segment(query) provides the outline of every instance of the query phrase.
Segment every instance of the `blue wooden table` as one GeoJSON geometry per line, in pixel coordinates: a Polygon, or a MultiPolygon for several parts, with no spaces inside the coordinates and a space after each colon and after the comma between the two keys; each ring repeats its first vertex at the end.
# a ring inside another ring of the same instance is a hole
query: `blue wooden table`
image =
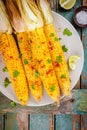
{"type": "Polygon", "coordinates": [[[60,107],[58,108],[56,103],[53,103],[53,104],[41,107],[23,107],[20,105],[18,105],[13,108],[10,106],[11,101],[1,93],[0,94],[0,130],[42,130],[87,130],[87,88],[87,28],[85,29],[78,28],[75,24],[74,25],[73,18],[74,10],[78,7],[82,5],[87,5],[87,0],[77,0],[77,1],[74,7],[70,10],[66,11],[60,8],[59,4],[59,0],[50,0],[52,10],[59,13],[71,22],[78,32],[81,38],[84,48],[84,54],[85,58],[82,73],[79,80],[71,94],[71,96],[67,98],[62,99],[60,107]]]}

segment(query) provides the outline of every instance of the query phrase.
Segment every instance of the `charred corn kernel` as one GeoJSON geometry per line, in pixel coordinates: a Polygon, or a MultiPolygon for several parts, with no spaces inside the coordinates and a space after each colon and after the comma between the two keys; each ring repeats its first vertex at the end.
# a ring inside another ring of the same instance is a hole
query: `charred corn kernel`
{"type": "Polygon", "coordinates": [[[29,86],[30,89],[33,95],[36,100],[36,101],[40,101],[42,97],[42,86],[39,73],[37,72],[36,67],[36,61],[32,56],[31,48],[29,44],[28,43],[28,37],[26,32],[21,32],[23,33],[18,33],[17,35],[18,43],[20,51],[21,55],[22,54],[21,58],[22,58],[23,65],[25,70],[26,75],[29,86]]]}
{"type": "Polygon", "coordinates": [[[43,28],[36,28],[38,29],[29,32],[28,35],[29,39],[29,43],[30,43],[33,56],[36,58],[37,62],[38,71],[40,74],[41,79],[43,83],[44,87],[46,90],[48,94],[51,98],[57,102],[59,102],[60,98],[60,92],[56,76],[54,70],[51,60],[51,57],[49,52],[47,43],[43,30],[43,28]]]}
{"type": "Polygon", "coordinates": [[[22,105],[26,105],[28,101],[29,97],[28,91],[28,87],[24,71],[21,60],[19,57],[19,53],[17,48],[16,43],[12,35],[8,34],[9,35],[3,34],[1,34],[0,37],[0,43],[1,49],[3,56],[4,59],[10,75],[13,86],[18,99],[22,105]]]}
{"type": "Polygon", "coordinates": [[[53,24],[48,24],[50,25],[45,25],[44,28],[45,35],[48,40],[48,45],[49,49],[52,59],[54,67],[59,83],[60,87],[62,91],[65,95],[69,95],[70,93],[70,81],[68,68],[64,54],[64,53],[61,46],[60,41],[60,40],[57,35],[54,27],[53,24]]]}

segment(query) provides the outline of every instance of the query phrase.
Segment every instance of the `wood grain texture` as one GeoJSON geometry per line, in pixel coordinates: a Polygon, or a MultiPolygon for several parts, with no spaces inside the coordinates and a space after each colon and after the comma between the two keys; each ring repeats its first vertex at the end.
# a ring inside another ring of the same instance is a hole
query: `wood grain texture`
{"type": "Polygon", "coordinates": [[[15,113],[13,114],[7,113],[9,114],[5,114],[5,120],[4,118],[5,122],[5,129],[2,130],[18,130],[18,127],[16,118],[16,114],[15,113]]]}
{"type": "Polygon", "coordinates": [[[56,114],[61,113],[59,114],[63,113],[67,113],[65,114],[72,113],[76,113],[80,114],[85,113],[87,112],[87,89],[79,89],[75,90],[72,90],[72,92],[70,96],[71,97],[66,97],[61,100],[60,106],[59,109],[56,103],[52,103],[54,104],[38,107],[27,107],[29,106],[24,107],[18,104],[17,105],[15,108],[12,108],[9,102],[9,99],[8,101],[6,97],[7,102],[6,100],[4,103],[2,99],[2,102],[0,106],[0,109],[1,113],[5,113],[9,112],[16,113],[20,112],[30,114],[35,113],[33,114],[37,113],[52,114],[50,113],[56,114]]]}
{"type": "Polygon", "coordinates": [[[28,114],[20,112],[18,113],[17,114],[17,118],[18,130],[28,130],[28,114]]]}
{"type": "Polygon", "coordinates": [[[61,115],[56,115],[56,117],[55,122],[56,126],[55,130],[80,130],[80,116],[78,115],[72,115],[68,114],[66,115],[67,114],[63,114],[61,115]]]}
{"type": "Polygon", "coordinates": [[[81,118],[81,130],[87,130],[87,115],[82,115],[81,118]]]}
{"type": "Polygon", "coordinates": [[[30,130],[51,130],[50,127],[50,115],[48,114],[31,114],[30,117],[30,130]]]}
{"type": "Polygon", "coordinates": [[[4,116],[2,115],[0,115],[0,130],[3,130],[4,128],[4,116]]]}

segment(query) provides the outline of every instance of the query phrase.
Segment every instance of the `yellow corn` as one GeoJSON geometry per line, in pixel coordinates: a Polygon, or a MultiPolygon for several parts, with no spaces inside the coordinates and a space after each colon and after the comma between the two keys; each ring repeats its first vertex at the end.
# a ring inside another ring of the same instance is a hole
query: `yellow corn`
{"type": "Polygon", "coordinates": [[[17,48],[16,43],[12,35],[8,34],[7,35],[5,34],[1,34],[0,37],[0,43],[1,49],[3,56],[4,59],[9,73],[10,75],[13,86],[18,99],[22,105],[26,105],[28,101],[29,97],[28,88],[26,79],[24,71],[22,64],[22,62],[19,56],[19,53],[17,48]]]}
{"type": "Polygon", "coordinates": [[[53,24],[47,24],[49,25],[45,25],[44,28],[45,35],[48,40],[48,43],[49,49],[52,59],[54,67],[59,83],[60,87],[62,91],[65,95],[69,95],[70,93],[70,82],[68,68],[65,58],[64,53],[61,46],[60,41],[58,37],[54,27],[53,24]]]}
{"type": "Polygon", "coordinates": [[[37,62],[38,71],[39,71],[41,79],[43,83],[45,89],[49,96],[54,100],[59,103],[60,97],[60,92],[56,76],[54,70],[52,63],[51,57],[49,52],[47,43],[43,30],[43,28],[36,28],[38,29],[29,32],[28,35],[29,39],[29,43],[30,43],[33,56],[36,58],[37,62]]]}
{"type": "Polygon", "coordinates": [[[37,101],[40,101],[42,97],[42,86],[38,71],[36,69],[36,64],[35,60],[32,56],[30,45],[28,43],[28,37],[26,32],[21,32],[23,33],[18,33],[17,35],[18,43],[19,47],[22,60],[26,75],[29,86],[30,89],[34,97],[37,101]]]}

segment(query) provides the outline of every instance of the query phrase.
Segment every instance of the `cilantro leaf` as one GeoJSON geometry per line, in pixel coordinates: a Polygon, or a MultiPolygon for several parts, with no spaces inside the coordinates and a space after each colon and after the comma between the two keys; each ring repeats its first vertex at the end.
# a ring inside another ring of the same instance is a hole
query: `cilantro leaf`
{"type": "Polygon", "coordinates": [[[50,37],[54,37],[54,33],[50,33],[50,37]]]}
{"type": "Polygon", "coordinates": [[[62,62],[62,56],[60,55],[56,57],[57,62],[60,62],[58,63],[62,62]]]}
{"type": "Polygon", "coordinates": [[[67,75],[63,74],[62,73],[61,78],[66,78],[66,76],[67,75]]]}
{"type": "Polygon", "coordinates": [[[9,79],[6,77],[4,80],[4,86],[6,87],[11,83],[9,79]]]}
{"type": "Polygon", "coordinates": [[[28,64],[28,60],[26,59],[24,59],[24,64],[27,65],[28,64]]]}
{"type": "Polygon", "coordinates": [[[5,67],[1,70],[4,72],[8,72],[7,67],[5,67]]]}
{"type": "Polygon", "coordinates": [[[48,63],[52,63],[52,60],[51,59],[47,59],[47,61],[48,63]]]}
{"type": "Polygon", "coordinates": [[[13,76],[15,77],[19,77],[17,76],[21,73],[19,71],[15,70],[14,69],[13,76]]]}
{"type": "Polygon", "coordinates": [[[54,91],[55,90],[55,86],[53,85],[51,86],[50,87],[50,91],[54,91]]]}
{"type": "Polygon", "coordinates": [[[72,34],[72,32],[67,28],[65,28],[63,32],[64,35],[71,36],[72,34]]]}
{"type": "Polygon", "coordinates": [[[37,71],[35,71],[35,76],[38,77],[40,76],[40,73],[37,71]]]}
{"type": "Polygon", "coordinates": [[[68,51],[68,47],[67,49],[65,45],[63,45],[62,48],[63,51],[66,52],[68,51]]]}

